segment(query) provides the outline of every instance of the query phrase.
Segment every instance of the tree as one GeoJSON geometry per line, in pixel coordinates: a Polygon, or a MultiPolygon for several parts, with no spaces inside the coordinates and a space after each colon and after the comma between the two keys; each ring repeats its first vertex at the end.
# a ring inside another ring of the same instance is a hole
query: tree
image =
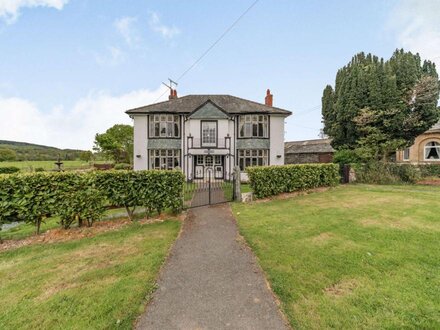
{"type": "Polygon", "coordinates": [[[427,61],[422,62],[419,55],[397,49],[387,62],[371,54],[359,53],[353,57],[350,63],[338,70],[334,88],[328,84],[323,91],[322,104],[322,111],[324,126],[324,132],[332,138],[332,144],[335,149],[340,150],[344,149],[353,150],[362,158],[387,160],[389,155],[399,148],[411,145],[417,136],[427,130],[439,120],[440,112],[437,106],[439,95],[439,85],[438,76],[434,63],[427,61]]]}
{"type": "Polygon", "coordinates": [[[90,162],[93,158],[93,153],[89,150],[87,151],[82,151],[79,156],[80,160],[86,162],[90,162]]]}
{"type": "Polygon", "coordinates": [[[12,161],[16,160],[17,156],[16,152],[14,150],[6,148],[0,148],[0,161],[12,161]]]}
{"type": "Polygon", "coordinates": [[[129,125],[123,125],[117,124],[110,128],[103,134],[96,134],[95,139],[95,143],[94,150],[101,153],[108,159],[112,159],[116,163],[131,163],[133,156],[133,127],[129,125]]]}

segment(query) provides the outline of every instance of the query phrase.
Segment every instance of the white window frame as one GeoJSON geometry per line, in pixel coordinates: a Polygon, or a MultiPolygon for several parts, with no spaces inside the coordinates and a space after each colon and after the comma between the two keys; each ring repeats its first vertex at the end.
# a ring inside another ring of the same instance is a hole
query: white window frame
{"type": "Polygon", "coordinates": [[[155,114],[149,116],[149,121],[150,125],[149,130],[149,138],[180,138],[180,116],[172,114],[155,114]],[[158,134],[156,134],[156,128],[158,128],[158,134]]]}
{"type": "Polygon", "coordinates": [[[405,161],[409,161],[410,159],[410,148],[408,147],[409,148],[405,148],[402,153],[402,159],[405,161]]]}
{"type": "Polygon", "coordinates": [[[238,125],[238,134],[239,138],[268,138],[269,124],[269,120],[268,115],[256,114],[251,114],[247,115],[240,115],[238,119],[239,124],[238,125]]]}
{"type": "Polygon", "coordinates": [[[240,167],[241,171],[245,171],[246,167],[253,166],[267,166],[269,163],[269,149],[238,149],[238,164],[240,167]]]}
{"type": "Polygon", "coordinates": [[[440,161],[440,147],[440,143],[436,141],[428,141],[424,146],[424,160],[427,161],[433,161],[437,162],[440,161]],[[439,157],[439,158],[435,159],[426,158],[428,157],[426,156],[430,153],[426,151],[429,149],[433,149],[431,148],[435,148],[439,157]],[[427,145],[430,144],[432,143],[435,145],[427,145]]]}
{"type": "Polygon", "coordinates": [[[215,121],[201,121],[201,143],[202,147],[217,147],[217,122],[215,121]]]}
{"type": "Polygon", "coordinates": [[[149,168],[159,170],[171,170],[180,167],[180,149],[149,149],[149,160],[150,164],[149,168]]]}

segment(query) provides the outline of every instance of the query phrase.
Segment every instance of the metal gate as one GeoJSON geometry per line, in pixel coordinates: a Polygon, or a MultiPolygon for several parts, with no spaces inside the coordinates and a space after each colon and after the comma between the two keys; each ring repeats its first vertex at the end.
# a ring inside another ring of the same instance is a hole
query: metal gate
{"type": "Polygon", "coordinates": [[[227,175],[223,178],[216,178],[212,170],[207,170],[205,175],[201,178],[195,178],[186,182],[184,189],[184,208],[190,208],[202,206],[218,204],[228,202],[233,200],[234,192],[234,179],[233,175],[227,175]]]}

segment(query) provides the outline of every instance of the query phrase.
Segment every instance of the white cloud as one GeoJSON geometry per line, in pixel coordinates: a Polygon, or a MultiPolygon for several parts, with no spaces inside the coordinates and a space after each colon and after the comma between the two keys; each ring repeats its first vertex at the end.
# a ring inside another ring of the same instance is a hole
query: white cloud
{"type": "Polygon", "coordinates": [[[0,0],[0,18],[5,19],[6,23],[10,24],[14,23],[17,19],[20,13],[20,9],[26,7],[30,8],[35,7],[47,7],[56,9],[61,10],[65,4],[67,4],[69,0],[0,0]]]}
{"type": "Polygon", "coordinates": [[[436,0],[400,0],[391,13],[389,25],[396,33],[398,46],[410,51],[419,53],[423,58],[433,60],[440,66],[440,1],[436,0]]]}
{"type": "Polygon", "coordinates": [[[173,26],[168,26],[162,23],[159,16],[156,12],[150,12],[149,26],[153,31],[158,33],[163,37],[169,39],[170,39],[180,34],[180,30],[177,27],[173,26]]]}
{"type": "Polygon", "coordinates": [[[104,92],[92,93],[78,101],[71,109],[67,109],[63,106],[58,106],[48,112],[44,112],[35,104],[27,100],[16,98],[0,98],[0,139],[7,140],[21,141],[65,148],[71,148],[92,149],[95,133],[101,133],[115,124],[131,124],[131,120],[124,110],[153,103],[164,93],[166,87],[160,87],[156,90],[152,91],[144,89],[130,92],[119,96],[114,96],[104,92]]]}
{"type": "Polygon", "coordinates": [[[125,60],[125,55],[123,51],[117,47],[112,46],[108,46],[110,47],[107,47],[107,53],[103,54],[101,54],[95,53],[94,56],[95,60],[99,65],[104,66],[115,66],[121,63],[125,60]]]}
{"type": "Polygon", "coordinates": [[[127,44],[131,47],[136,47],[140,45],[141,39],[137,29],[136,29],[135,25],[137,22],[137,18],[135,17],[123,17],[116,20],[115,19],[114,25],[116,29],[121,35],[124,39],[127,44]]]}

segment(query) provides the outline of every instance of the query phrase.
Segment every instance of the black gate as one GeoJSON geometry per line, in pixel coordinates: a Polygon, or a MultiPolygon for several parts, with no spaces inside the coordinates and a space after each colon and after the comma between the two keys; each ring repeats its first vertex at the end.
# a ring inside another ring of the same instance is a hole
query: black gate
{"type": "Polygon", "coordinates": [[[202,178],[197,178],[187,181],[184,188],[184,204],[185,208],[190,208],[208,205],[218,204],[228,202],[233,200],[234,192],[233,175],[227,175],[223,178],[216,178],[212,170],[207,170],[202,178]]]}

